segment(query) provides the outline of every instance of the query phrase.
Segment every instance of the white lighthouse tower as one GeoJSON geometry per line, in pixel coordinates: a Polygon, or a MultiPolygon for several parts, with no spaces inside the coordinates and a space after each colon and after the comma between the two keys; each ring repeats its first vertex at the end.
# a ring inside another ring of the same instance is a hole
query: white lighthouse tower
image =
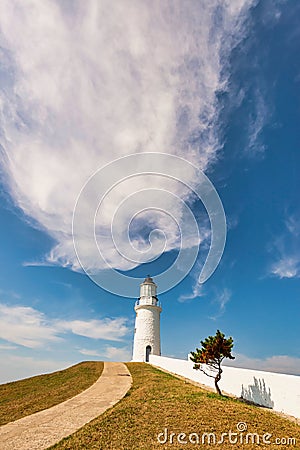
{"type": "Polygon", "coordinates": [[[150,276],[148,276],[140,286],[140,296],[135,305],[135,310],[136,314],[134,340],[132,361],[142,362],[149,361],[149,354],[157,355],[161,355],[160,342],[160,314],[162,310],[157,297],[157,287],[153,280],[150,276]]]}

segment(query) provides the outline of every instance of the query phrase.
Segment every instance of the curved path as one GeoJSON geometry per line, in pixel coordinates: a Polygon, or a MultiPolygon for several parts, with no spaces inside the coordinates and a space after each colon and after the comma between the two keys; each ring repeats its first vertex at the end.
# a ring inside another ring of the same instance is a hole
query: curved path
{"type": "Polygon", "coordinates": [[[83,392],[68,400],[50,408],[9,423],[0,427],[0,436],[1,450],[42,450],[47,448],[73,433],[87,423],[101,414],[116,403],[124,396],[131,386],[132,380],[131,376],[125,364],[112,362],[105,362],[103,371],[100,377],[93,385],[83,392]]]}

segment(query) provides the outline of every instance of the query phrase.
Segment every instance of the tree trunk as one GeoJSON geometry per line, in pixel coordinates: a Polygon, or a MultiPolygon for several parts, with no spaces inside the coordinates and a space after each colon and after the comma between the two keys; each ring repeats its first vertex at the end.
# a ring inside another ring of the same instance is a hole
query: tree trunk
{"type": "Polygon", "coordinates": [[[219,366],[219,369],[218,373],[215,378],[215,387],[217,391],[217,392],[221,397],[222,395],[222,393],[218,385],[219,380],[220,382],[222,371],[222,370],[219,366]]]}

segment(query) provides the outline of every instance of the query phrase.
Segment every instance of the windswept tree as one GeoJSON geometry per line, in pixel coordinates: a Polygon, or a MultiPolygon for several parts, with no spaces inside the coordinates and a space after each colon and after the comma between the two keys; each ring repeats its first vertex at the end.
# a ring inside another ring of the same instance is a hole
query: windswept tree
{"type": "Polygon", "coordinates": [[[201,341],[202,349],[196,348],[196,352],[191,352],[191,356],[190,359],[195,363],[193,368],[197,370],[201,370],[204,374],[215,379],[215,387],[219,395],[222,395],[221,391],[217,383],[221,380],[222,371],[221,364],[225,358],[234,359],[236,358],[231,353],[233,346],[233,341],[232,337],[226,338],[224,334],[218,330],[217,331],[215,336],[209,336],[203,341],[201,341]]]}

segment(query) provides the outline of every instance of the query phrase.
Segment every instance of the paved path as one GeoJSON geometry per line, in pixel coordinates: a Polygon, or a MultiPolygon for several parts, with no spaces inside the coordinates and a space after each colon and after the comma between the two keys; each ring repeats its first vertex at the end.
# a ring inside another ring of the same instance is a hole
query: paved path
{"type": "Polygon", "coordinates": [[[74,397],[66,401],[48,409],[39,412],[7,424],[0,427],[0,444],[1,450],[43,450],[58,442],[63,438],[68,436],[87,423],[101,414],[116,403],[124,396],[131,386],[132,379],[127,368],[123,363],[105,362],[103,371],[100,377],[91,387],[74,397]]]}

